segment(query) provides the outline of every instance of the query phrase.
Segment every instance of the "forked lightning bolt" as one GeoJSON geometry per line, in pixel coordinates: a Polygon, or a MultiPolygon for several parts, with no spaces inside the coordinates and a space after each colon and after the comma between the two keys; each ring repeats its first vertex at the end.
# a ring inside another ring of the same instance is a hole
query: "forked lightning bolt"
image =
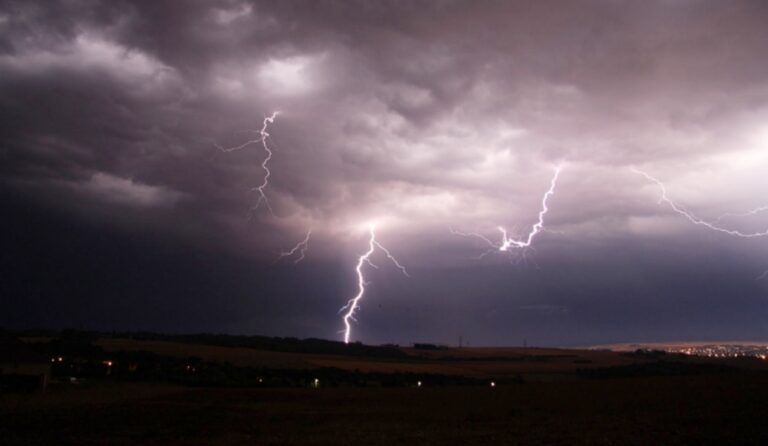
{"type": "MultiPolygon", "coordinates": [[[[711,222],[706,221],[701,219],[685,209],[673,201],[668,197],[665,185],[658,179],[643,171],[633,168],[633,172],[643,176],[648,180],[655,183],[661,189],[661,195],[658,203],[666,203],[675,212],[685,217],[690,222],[695,225],[702,226],[714,231],[737,237],[750,238],[763,237],[768,236],[768,230],[756,232],[744,232],[723,227],[711,222]]],[[[751,215],[761,211],[759,208],[744,215],[751,215]]]]}
{"type": "Polygon", "coordinates": [[[457,231],[451,228],[450,231],[454,234],[458,235],[478,238],[484,241],[492,248],[491,253],[495,250],[502,252],[506,252],[512,249],[526,248],[531,246],[535,237],[545,229],[544,224],[544,219],[549,210],[548,205],[548,201],[554,194],[558,179],[561,171],[561,167],[557,167],[554,175],[551,180],[549,188],[542,197],[541,205],[541,209],[538,215],[538,221],[532,226],[531,230],[526,237],[520,239],[516,239],[509,236],[506,229],[500,226],[497,229],[501,232],[502,238],[500,243],[495,243],[483,235],[478,233],[468,233],[457,231]]]}
{"type": "Polygon", "coordinates": [[[755,208],[746,212],[740,213],[726,213],[717,218],[717,223],[723,219],[731,217],[746,217],[753,216],[765,211],[768,211],[768,206],[761,206],[756,208],[755,208]]]}
{"type": "Polygon", "coordinates": [[[243,149],[253,144],[261,144],[267,155],[261,164],[264,174],[262,182],[259,186],[252,188],[253,191],[258,192],[259,196],[258,201],[252,210],[257,210],[263,202],[273,216],[274,213],[265,193],[265,190],[268,185],[271,172],[269,169],[268,164],[272,157],[273,153],[268,144],[269,134],[267,130],[269,125],[273,123],[280,112],[276,111],[264,118],[262,127],[259,131],[259,138],[247,141],[240,145],[226,148],[216,144],[216,147],[223,152],[230,152],[243,149]]]}
{"type": "Polygon", "coordinates": [[[341,308],[339,312],[344,312],[343,320],[345,325],[344,338],[344,343],[349,343],[351,332],[351,321],[354,321],[354,315],[365,292],[366,281],[364,277],[363,268],[366,263],[374,267],[377,267],[371,262],[370,258],[378,247],[384,253],[402,273],[408,276],[407,271],[387,249],[379,243],[376,239],[374,226],[370,226],[369,230],[370,238],[369,236],[368,250],[358,258],[357,264],[355,269],[358,281],[358,291],[356,295],[348,301],[346,305],[341,308]]]}
{"type": "Polygon", "coordinates": [[[309,230],[306,235],[304,239],[295,245],[291,250],[287,251],[281,252],[278,259],[279,260],[285,257],[290,257],[297,253],[299,253],[298,257],[294,260],[294,264],[298,263],[305,258],[306,251],[309,245],[308,245],[312,230],[309,230]]]}

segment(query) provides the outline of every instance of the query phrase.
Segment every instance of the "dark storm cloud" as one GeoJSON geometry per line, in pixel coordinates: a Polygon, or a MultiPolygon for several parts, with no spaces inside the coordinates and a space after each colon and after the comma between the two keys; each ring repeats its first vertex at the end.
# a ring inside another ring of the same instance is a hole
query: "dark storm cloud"
{"type": "MultiPolygon", "coordinates": [[[[559,278],[561,288],[541,288],[533,285],[565,257],[578,264],[581,255],[595,260],[580,266],[584,277],[637,285],[636,277],[658,286],[665,271],[680,276],[682,285],[634,294],[625,304],[645,306],[648,313],[667,314],[658,294],[701,296],[703,316],[735,303],[722,292],[730,286],[741,291],[742,308],[756,309],[765,288],[752,279],[768,267],[759,240],[730,239],[704,232],[657,203],[659,190],[629,170],[636,165],[664,180],[674,198],[707,219],[764,205],[768,162],[768,29],[764,2],[671,1],[507,2],[422,1],[408,2],[85,1],[0,2],[0,177],[5,196],[51,210],[57,222],[69,219],[132,237],[160,239],[234,259],[269,259],[314,229],[309,261],[327,261],[326,275],[299,268],[292,273],[327,289],[310,307],[328,308],[327,315],[288,309],[275,280],[265,278],[249,314],[259,308],[260,320],[222,315],[221,329],[281,331],[333,336],[336,309],[345,299],[349,262],[364,244],[364,223],[379,220],[381,240],[425,274],[404,282],[383,272],[371,297],[387,303],[381,323],[369,315],[367,339],[401,340],[453,330],[431,320],[411,317],[448,300],[457,314],[470,308],[483,309],[463,323],[470,332],[487,323],[483,339],[495,343],[522,333],[505,331],[507,320],[557,316],[564,327],[613,319],[626,308],[612,300],[617,291],[577,280],[579,273],[559,278]],[[529,267],[508,264],[504,256],[475,260],[483,245],[449,234],[448,226],[495,236],[499,224],[525,233],[533,222],[555,165],[565,165],[547,220],[549,230],[526,257],[529,267]],[[264,116],[276,110],[282,113],[270,128],[275,151],[268,195],[279,217],[248,213],[256,198],[248,191],[261,182],[263,153],[257,146],[231,153],[219,153],[215,144],[237,145],[253,137],[264,116]],[[657,242],[680,254],[679,262],[643,272],[634,262],[668,255],[657,242]],[[702,286],[693,271],[714,275],[722,286],[702,286]],[[517,282],[483,272],[500,264],[517,282]],[[728,252],[739,253],[739,269],[724,268],[728,252]],[[477,298],[478,277],[488,277],[490,291],[477,298]],[[712,264],[697,265],[704,244],[712,255],[712,264]],[[402,336],[390,325],[385,320],[402,320],[402,336]],[[390,280],[397,288],[383,293],[390,280]]],[[[236,273],[208,280],[227,282],[230,295],[245,296],[255,282],[236,273]]],[[[749,230],[766,225],[765,214],[725,222],[749,230]]],[[[594,335],[583,327],[562,335],[586,339],[594,335]]],[[[212,268],[189,265],[205,277],[212,268]]]]}

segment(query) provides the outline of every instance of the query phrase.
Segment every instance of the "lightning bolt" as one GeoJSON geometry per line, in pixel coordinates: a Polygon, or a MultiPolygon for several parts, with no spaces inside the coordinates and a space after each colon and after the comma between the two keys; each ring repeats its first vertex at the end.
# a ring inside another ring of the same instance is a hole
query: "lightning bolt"
{"type": "MultiPolygon", "coordinates": [[[[664,203],[668,204],[673,211],[685,217],[692,224],[705,227],[711,230],[729,235],[744,238],[752,238],[768,236],[768,230],[756,232],[747,233],[736,230],[723,227],[711,222],[706,221],[696,216],[673,201],[668,197],[666,187],[661,181],[647,173],[632,167],[634,173],[641,175],[658,186],[661,191],[661,195],[658,204],[664,203]]],[[[756,214],[760,210],[754,210],[756,214]]]]}
{"type": "Polygon", "coordinates": [[[722,215],[715,220],[718,222],[729,217],[747,217],[756,215],[760,213],[768,210],[768,206],[762,206],[755,208],[746,212],[740,213],[726,213],[722,215]]]}
{"type": "Polygon", "coordinates": [[[544,219],[549,210],[548,205],[548,201],[554,194],[559,176],[562,169],[558,165],[551,180],[549,188],[542,197],[541,205],[541,209],[538,214],[538,219],[525,238],[517,239],[510,237],[506,229],[500,226],[497,228],[501,234],[501,243],[495,243],[487,237],[479,233],[467,233],[448,228],[452,234],[468,237],[475,237],[480,239],[489,245],[491,249],[482,255],[481,257],[493,251],[507,252],[511,249],[520,249],[530,247],[538,234],[545,230],[544,223],[544,219]]]}
{"type": "Polygon", "coordinates": [[[308,247],[309,240],[312,232],[310,228],[303,240],[296,244],[293,248],[288,251],[281,252],[278,258],[278,262],[281,258],[294,256],[298,251],[299,255],[294,261],[294,265],[298,263],[305,258],[306,251],[308,247]]]}
{"type": "Polygon", "coordinates": [[[260,137],[247,141],[240,145],[227,148],[223,147],[218,144],[215,144],[217,148],[223,152],[231,152],[241,150],[253,144],[261,144],[267,155],[261,164],[261,167],[264,172],[262,183],[258,186],[251,189],[258,193],[259,197],[256,204],[252,210],[254,211],[258,209],[263,202],[274,217],[274,212],[265,193],[271,173],[269,169],[268,164],[272,157],[273,153],[267,142],[270,136],[267,130],[269,125],[272,124],[280,112],[276,111],[269,116],[265,116],[262,127],[258,132],[260,137]]]}
{"type": "Polygon", "coordinates": [[[354,316],[355,312],[359,306],[359,302],[364,297],[366,283],[363,272],[363,268],[366,263],[376,268],[376,266],[371,262],[370,258],[378,247],[387,257],[404,275],[409,276],[406,270],[389,251],[376,240],[375,228],[372,224],[369,228],[369,235],[368,250],[362,255],[358,259],[355,270],[358,278],[358,293],[346,303],[338,312],[344,312],[343,321],[345,326],[344,337],[344,342],[348,345],[351,333],[351,321],[355,321],[354,316]]]}

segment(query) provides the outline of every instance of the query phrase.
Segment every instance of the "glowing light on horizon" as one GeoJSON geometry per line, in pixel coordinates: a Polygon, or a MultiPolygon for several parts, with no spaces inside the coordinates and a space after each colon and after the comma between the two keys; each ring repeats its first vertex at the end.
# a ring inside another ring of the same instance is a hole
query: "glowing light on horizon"
{"type": "Polygon", "coordinates": [[[348,344],[351,334],[351,321],[356,321],[354,315],[359,306],[359,302],[363,298],[366,288],[366,283],[363,272],[363,268],[366,263],[376,268],[378,267],[371,262],[370,258],[378,247],[386,256],[404,275],[409,276],[404,266],[382,245],[376,240],[375,229],[375,225],[369,225],[369,235],[368,250],[362,255],[358,259],[355,269],[358,281],[358,293],[346,303],[338,312],[344,312],[343,321],[345,326],[344,337],[344,342],[348,344]]]}
{"type": "Polygon", "coordinates": [[[271,174],[268,164],[272,157],[273,153],[267,142],[270,136],[267,130],[269,125],[272,124],[280,112],[276,111],[269,116],[265,116],[262,127],[259,131],[259,138],[254,139],[247,141],[240,145],[226,148],[216,144],[216,147],[223,152],[231,152],[243,149],[253,144],[261,144],[267,154],[261,165],[262,170],[265,172],[262,182],[259,186],[253,188],[252,191],[258,192],[259,196],[256,204],[253,209],[254,211],[258,209],[263,202],[269,210],[270,214],[275,215],[273,210],[265,193],[265,189],[267,188],[271,174]]]}
{"type": "Polygon", "coordinates": [[[538,234],[545,230],[544,219],[549,210],[548,203],[549,199],[554,195],[558,179],[562,169],[559,165],[555,170],[554,176],[552,178],[548,189],[543,196],[541,202],[541,209],[538,214],[538,219],[529,232],[524,238],[516,239],[509,236],[507,230],[501,226],[497,228],[502,235],[501,242],[496,244],[487,237],[479,233],[467,233],[448,228],[452,234],[468,237],[475,237],[480,239],[487,243],[492,249],[484,254],[495,251],[506,252],[512,249],[518,249],[530,247],[538,234]]]}

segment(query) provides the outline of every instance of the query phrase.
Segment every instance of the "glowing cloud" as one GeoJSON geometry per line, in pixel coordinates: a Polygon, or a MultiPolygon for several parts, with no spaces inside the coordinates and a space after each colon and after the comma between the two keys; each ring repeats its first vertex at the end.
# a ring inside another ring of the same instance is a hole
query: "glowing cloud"
{"type": "Polygon", "coordinates": [[[269,93],[281,96],[300,94],[308,92],[313,89],[313,84],[311,74],[316,65],[324,59],[325,55],[321,54],[319,55],[310,55],[298,56],[281,59],[271,59],[265,63],[259,68],[257,76],[260,83],[269,93]]]}

